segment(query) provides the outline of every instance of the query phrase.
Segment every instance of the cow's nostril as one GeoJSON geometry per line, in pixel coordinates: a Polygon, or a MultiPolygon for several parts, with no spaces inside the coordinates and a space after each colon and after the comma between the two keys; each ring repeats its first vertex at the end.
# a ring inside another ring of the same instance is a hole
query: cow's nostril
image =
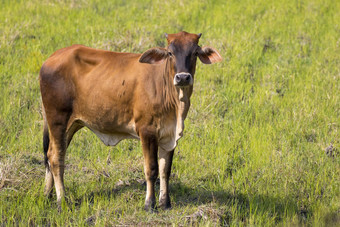
{"type": "Polygon", "coordinates": [[[190,75],[187,75],[186,77],[186,81],[189,81],[190,79],[190,75]]]}
{"type": "Polygon", "coordinates": [[[175,75],[175,78],[176,82],[180,82],[181,80],[180,76],[179,75],[175,75]]]}

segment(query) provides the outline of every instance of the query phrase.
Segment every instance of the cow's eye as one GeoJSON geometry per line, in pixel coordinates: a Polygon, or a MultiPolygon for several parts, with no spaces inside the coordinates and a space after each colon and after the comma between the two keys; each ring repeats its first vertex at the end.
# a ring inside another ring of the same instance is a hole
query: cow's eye
{"type": "Polygon", "coordinates": [[[193,54],[196,56],[198,56],[198,52],[197,51],[193,54]]]}
{"type": "Polygon", "coordinates": [[[171,57],[174,55],[170,52],[168,52],[168,55],[171,57]]]}

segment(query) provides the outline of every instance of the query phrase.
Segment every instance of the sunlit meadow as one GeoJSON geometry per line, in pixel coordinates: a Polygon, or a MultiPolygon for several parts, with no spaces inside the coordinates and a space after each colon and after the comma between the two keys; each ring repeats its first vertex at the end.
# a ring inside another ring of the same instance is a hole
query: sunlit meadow
{"type": "Polygon", "coordinates": [[[339,136],[340,110],[340,1],[328,0],[291,0],[281,1],[259,0],[230,1],[184,0],[155,1],[95,0],[29,0],[25,1],[3,0],[0,4],[0,226],[17,225],[21,226],[138,225],[274,226],[298,225],[333,226],[340,224],[340,141],[339,136]],[[43,196],[44,173],[42,145],[42,120],[38,73],[43,62],[56,50],[74,44],[81,44],[100,49],[123,52],[143,52],[151,47],[165,45],[164,32],[176,33],[182,30],[203,34],[199,43],[215,47],[225,59],[220,63],[206,66],[198,62],[191,108],[185,123],[185,132],[175,152],[171,181],[172,210],[148,213],[143,210],[145,188],[141,147],[137,140],[124,141],[115,147],[107,147],[87,128],[77,133],[67,152],[65,180],[67,199],[60,214],[57,209],[55,196],[49,199],[43,196]]]}

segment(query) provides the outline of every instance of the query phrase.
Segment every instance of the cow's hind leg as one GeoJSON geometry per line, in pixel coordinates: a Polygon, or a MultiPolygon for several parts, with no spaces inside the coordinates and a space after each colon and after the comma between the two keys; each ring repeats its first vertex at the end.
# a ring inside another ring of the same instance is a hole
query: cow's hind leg
{"type": "Polygon", "coordinates": [[[57,200],[59,211],[61,208],[61,202],[65,194],[64,183],[63,178],[64,170],[65,164],[64,166],[65,156],[66,150],[71,141],[73,136],[82,126],[78,124],[73,124],[67,131],[64,125],[66,124],[56,124],[52,126],[51,135],[49,135],[47,128],[47,134],[44,127],[44,151],[47,149],[45,156],[46,171],[45,186],[45,195],[50,195],[53,187],[54,182],[57,196],[57,200]]]}
{"type": "Polygon", "coordinates": [[[54,180],[53,181],[53,176],[51,172],[49,163],[47,155],[49,148],[50,139],[49,138],[49,134],[47,126],[47,125],[46,121],[44,124],[43,139],[43,147],[45,158],[45,172],[46,170],[45,177],[45,184],[44,195],[46,196],[50,196],[52,191],[54,180]]]}
{"type": "Polygon", "coordinates": [[[51,172],[54,180],[55,188],[57,196],[57,203],[60,208],[61,202],[65,194],[63,177],[64,171],[64,164],[66,149],[66,144],[65,127],[59,126],[60,127],[55,127],[52,131],[51,129],[49,147],[47,155],[50,169],[51,172]]]}
{"type": "Polygon", "coordinates": [[[145,130],[141,130],[140,135],[142,143],[142,146],[144,158],[144,169],[146,180],[147,187],[145,203],[145,210],[150,211],[154,210],[156,202],[155,197],[155,190],[154,188],[155,182],[158,176],[158,162],[157,158],[158,148],[158,144],[156,135],[152,130],[144,129],[145,130]]]}
{"type": "Polygon", "coordinates": [[[67,145],[67,134],[66,130],[69,119],[69,113],[65,112],[64,113],[60,112],[57,114],[52,114],[53,112],[49,112],[51,115],[47,115],[49,132],[49,143],[48,150],[46,156],[47,167],[46,168],[46,176],[45,180],[46,182],[45,189],[45,193],[50,193],[54,182],[57,198],[57,200],[59,211],[61,207],[61,202],[65,194],[63,177],[64,173],[64,164],[67,145]]]}
{"type": "Polygon", "coordinates": [[[172,160],[173,158],[174,150],[170,151],[166,151],[161,148],[159,150],[159,162],[160,182],[160,187],[159,204],[160,208],[165,209],[171,208],[171,205],[169,193],[169,179],[171,172],[172,160]]]}
{"type": "Polygon", "coordinates": [[[54,180],[53,181],[53,176],[50,170],[50,166],[48,161],[47,152],[48,154],[50,140],[49,133],[48,124],[47,122],[45,110],[43,105],[42,104],[43,123],[43,149],[44,153],[45,173],[45,184],[44,195],[46,196],[50,196],[52,191],[54,180]]]}

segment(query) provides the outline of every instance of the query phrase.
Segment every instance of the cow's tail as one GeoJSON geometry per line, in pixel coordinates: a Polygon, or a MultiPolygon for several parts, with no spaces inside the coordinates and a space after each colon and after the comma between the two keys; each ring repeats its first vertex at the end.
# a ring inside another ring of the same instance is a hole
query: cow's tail
{"type": "Polygon", "coordinates": [[[45,110],[43,105],[42,105],[43,123],[43,145],[44,157],[44,161],[46,168],[49,168],[48,161],[47,153],[48,151],[50,139],[49,136],[49,131],[46,116],[45,110]]]}

